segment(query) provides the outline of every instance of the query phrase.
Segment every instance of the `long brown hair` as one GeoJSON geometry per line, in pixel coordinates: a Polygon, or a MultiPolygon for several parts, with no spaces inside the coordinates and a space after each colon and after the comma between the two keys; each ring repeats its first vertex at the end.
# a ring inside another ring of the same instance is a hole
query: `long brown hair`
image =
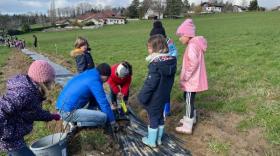
{"type": "Polygon", "coordinates": [[[154,35],[150,37],[147,44],[152,48],[153,53],[167,53],[168,51],[168,46],[166,40],[164,36],[160,34],[156,34],[158,35],[154,35]]]}

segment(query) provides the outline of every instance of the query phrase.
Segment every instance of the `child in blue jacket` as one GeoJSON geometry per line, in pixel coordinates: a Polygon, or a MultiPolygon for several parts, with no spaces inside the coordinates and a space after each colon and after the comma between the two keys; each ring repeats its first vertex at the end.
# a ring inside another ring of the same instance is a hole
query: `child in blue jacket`
{"type": "Polygon", "coordinates": [[[176,67],[177,61],[176,57],[170,56],[168,53],[168,47],[165,39],[163,35],[152,35],[148,41],[148,50],[149,56],[145,59],[149,63],[148,68],[149,69],[147,77],[141,90],[138,95],[138,99],[148,113],[149,123],[148,132],[148,136],[142,139],[143,143],[151,147],[156,147],[156,143],[161,146],[161,140],[164,130],[164,118],[163,116],[164,106],[166,102],[169,98],[174,81],[176,71],[176,67]]]}

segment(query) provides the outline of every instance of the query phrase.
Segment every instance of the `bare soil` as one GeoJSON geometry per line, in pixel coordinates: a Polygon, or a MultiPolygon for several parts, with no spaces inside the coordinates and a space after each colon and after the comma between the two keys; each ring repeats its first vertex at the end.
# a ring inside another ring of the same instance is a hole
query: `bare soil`
{"type": "MultiPolygon", "coordinates": [[[[259,128],[253,128],[246,131],[241,131],[237,128],[240,122],[244,120],[248,115],[232,113],[225,113],[211,112],[203,110],[198,110],[198,121],[194,128],[192,135],[179,134],[175,132],[175,127],[179,126],[179,120],[183,117],[176,115],[180,110],[184,109],[184,103],[175,103],[172,107],[172,115],[168,117],[166,123],[165,123],[167,131],[172,134],[183,140],[184,140],[185,144],[183,146],[190,150],[194,156],[214,156],[219,155],[242,156],[253,156],[276,155],[280,155],[280,147],[273,147],[268,143],[263,135],[263,129],[259,128]],[[218,150],[211,148],[211,143],[214,143],[227,147],[220,150],[218,146],[217,148],[218,150]]],[[[134,109],[136,107],[139,113],[137,114],[145,121],[147,121],[147,115],[145,111],[141,108],[135,96],[131,98],[130,102],[139,106],[133,106],[134,109]]]]}

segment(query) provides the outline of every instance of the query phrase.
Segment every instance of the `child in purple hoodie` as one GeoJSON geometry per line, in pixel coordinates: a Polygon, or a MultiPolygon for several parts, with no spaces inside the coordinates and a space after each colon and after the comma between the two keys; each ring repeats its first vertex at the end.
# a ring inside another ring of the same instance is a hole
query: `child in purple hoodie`
{"type": "Polygon", "coordinates": [[[32,131],[34,121],[43,121],[60,120],[60,116],[57,114],[52,114],[49,112],[42,109],[42,103],[46,98],[46,93],[50,88],[51,84],[54,80],[55,76],[55,72],[53,68],[45,61],[38,60],[33,62],[29,68],[27,75],[17,75],[7,81],[7,86],[6,93],[0,97],[0,150],[7,152],[11,156],[17,155],[28,156],[33,156],[34,154],[26,145],[24,140],[24,136],[28,134],[32,131]]]}

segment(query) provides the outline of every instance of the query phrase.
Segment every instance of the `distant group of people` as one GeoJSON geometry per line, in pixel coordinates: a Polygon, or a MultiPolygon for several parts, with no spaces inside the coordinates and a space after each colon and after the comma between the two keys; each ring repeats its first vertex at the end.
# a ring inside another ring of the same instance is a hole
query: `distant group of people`
{"type": "MultiPolygon", "coordinates": [[[[96,65],[90,52],[91,50],[88,41],[82,37],[78,37],[74,45],[75,49],[70,54],[75,60],[78,74],[68,81],[60,93],[56,103],[56,108],[58,112],[52,114],[47,111],[42,110],[42,102],[45,98],[46,93],[51,90],[51,84],[54,80],[55,76],[54,70],[47,62],[39,60],[32,63],[28,71],[28,75],[18,75],[8,80],[6,93],[0,99],[0,149],[8,152],[12,155],[27,153],[32,156],[32,152],[27,148],[23,137],[32,131],[32,125],[34,121],[45,121],[58,120],[62,119],[64,123],[70,125],[70,131],[74,131],[79,127],[105,126],[110,125],[113,131],[117,131],[118,127],[114,110],[118,109],[119,101],[123,101],[127,104],[129,96],[129,92],[133,74],[132,65],[127,61],[121,61],[111,66],[107,63],[103,63],[96,65]],[[109,85],[111,94],[108,100],[103,85],[106,81],[109,85]]],[[[148,64],[148,71],[147,76],[138,95],[138,99],[142,106],[148,112],[148,135],[142,139],[143,143],[151,147],[155,147],[161,145],[165,127],[165,117],[170,114],[170,97],[177,69],[177,63],[178,51],[172,39],[167,36],[161,21],[155,20],[147,44],[147,49],[148,55],[145,60],[148,64]]],[[[195,26],[192,19],[186,19],[177,29],[176,34],[182,44],[186,46],[184,54],[180,78],[180,87],[183,92],[186,103],[186,113],[179,122],[181,125],[174,129],[178,132],[188,134],[192,133],[193,126],[196,122],[196,110],[194,104],[196,93],[204,91],[208,89],[206,70],[204,59],[204,55],[207,48],[207,42],[205,38],[201,36],[196,36],[195,26]]]]}
{"type": "Polygon", "coordinates": [[[23,39],[18,39],[17,37],[13,36],[0,36],[0,44],[4,45],[10,48],[14,48],[23,49],[25,48],[25,40],[23,39]]]}
{"type": "MultiPolygon", "coordinates": [[[[26,43],[24,39],[19,39],[15,36],[11,36],[5,35],[4,36],[0,36],[0,44],[1,44],[10,48],[24,49],[26,47],[26,43]]],[[[36,35],[33,35],[33,47],[36,48],[38,47],[38,40],[36,35]]]]}

